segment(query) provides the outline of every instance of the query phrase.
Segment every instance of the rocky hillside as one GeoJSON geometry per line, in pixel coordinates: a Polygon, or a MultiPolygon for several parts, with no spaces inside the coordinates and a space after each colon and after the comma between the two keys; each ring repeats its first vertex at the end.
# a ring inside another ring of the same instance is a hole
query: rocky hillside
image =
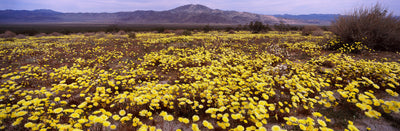
{"type": "Polygon", "coordinates": [[[276,24],[282,22],[286,24],[308,24],[307,22],[300,20],[283,18],[279,18],[274,16],[257,14],[245,12],[231,11],[227,11],[216,9],[212,9],[203,5],[195,5],[191,4],[178,7],[170,10],[162,11],[143,11],[141,10],[130,12],[102,13],[65,13],[48,10],[35,10],[31,11],[25,10],[4,10],[0,11],[0,23],[71,23],[93,23],[116,24],[145,24],[166,23],[170,23],[213,24],[246,24],[252,21],[260,21],[266,24],[276,24]]]}

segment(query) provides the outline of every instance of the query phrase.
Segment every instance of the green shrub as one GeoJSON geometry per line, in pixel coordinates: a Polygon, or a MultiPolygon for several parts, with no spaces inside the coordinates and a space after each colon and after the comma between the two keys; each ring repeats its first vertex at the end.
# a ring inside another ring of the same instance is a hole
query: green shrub
{"type": "Polygon", "coordinates": [[[341,40],[339,44],[334,45],[334,48],[338,48],[342,47],[346,44],[350,44],[350,46],[356,43],[356,42],[360,42],[364,44],[369,48],[376,50],[399,51],[400,49],[400,22],[399,18],[394,16],[385,9],[379,4],[376,4],[375,6],[368,8],[363,8],[355,9],[352,13],[343,16],[339,16],[332,24],[332,32],[341,40]]]}
{"type": "Polygon", "coordinates": [[[266,31],[268,27],[268,26],[263,25],[263,23],[259,21],[255,21],[257,22],[250,22],[249,26],[250,30],[254,33],[258,33],[262,31],[266,31]]]}

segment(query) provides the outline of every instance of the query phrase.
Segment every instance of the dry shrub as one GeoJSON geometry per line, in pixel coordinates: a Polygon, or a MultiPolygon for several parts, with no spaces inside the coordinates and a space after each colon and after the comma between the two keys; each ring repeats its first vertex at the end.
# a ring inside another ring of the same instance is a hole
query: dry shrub
{"type": "Polygon", "coordinates": [[[372,7],[368,8],[362,7],[347,15],[339,16],[332,24],[332,31],[341,41],[337,48],[341,47],[345,44],[353,44],[356,42],[361,42],[369,48],[377,50],[398,51],[400,50],[400,21],[399,17],[394,16],[385,9],[378,3],[372,7]]]}
{"type": "Polygon", "coordinates": [[[53,36],[59,36],[63,35],[63,34],[56,32],[54,32],[48,35],[53,36]]]}
{"type": "Polygon", "coordinates": [[[96,38],[105,38],[107,36],[105,32],[97,32],[95,35],[96,38]]]}
{"type": "Polygon", "coordinates": [[[96,34],[93,32],[87,32],[83,34],[85,35],[83,36],[92,36],[96,34]]]}
{"type": "Polygon", "coordinates": [[[315,30],[317,31],[313,31],[312,34],[314,36],[323,36],[324,35],[324,31],[322,30],[315,30]]]}
{"type": "Polygon", "coordinates": [[[315,25],[306,25],[302,30],[302,35],[306,36],[309,35],[318,36],[322,36],[323,34],[323,30],[319,27],[315,25]]]}
{"type": "Polygon", "coordinates": [[[188,36],[192,35],[192,32],[188,30],[185,30],[183,33],[183,35],[188,36]]]}
{"type": "Polygon", "coordinates": [[[237,33],[233,30],[229,30],[228,33],[230,34],[234,34],[237,33]]]}
{"type": "Polygon", "coordinates": [[[128,38],[135,39],[136,37],[136,33],[134,32],[129,32],[128,34],[128,38]]]}
{"type": "Polygon", "coordinates": [[[45,33],[38,33],[40,34],[36,34],[35,37],[40,37],[47,36],[47,34],[45,33]]]}
{"type": "Polygon", "coordinates": [[[22,34],[18,34],[15,38],[19,39],[23,39],[27,37],[26,36],[22,34]]]}
{"type": "Polygon", "coordinates": [[[180,29],[176,30],[172,32],[176,34],[174,35],[182,35],[184,30],[180,29]]]}
{"type": "Polygon", "coordinates": [[[0,38],[11,38],[16,36],[17,35],[13,32],[9,31],[5,31],[4,33],[0,34],[0,38]]]}
{"type": "Polygon", "coordinates": [[[192,35],[192,32],[188,30],[176,30],[175,33],[175,35],[183,35],[187,36],[192,35]]]}
{"type": "Polygon", "coordinates": [[[212,30],[211,26],[209,25],[205,25],[207,26],[204,26],[202,30],[203,30],[204,33],[207,33],[212,30]]]}
{"type": "Polygon", "coordinates": [[[125,35],[127,33],[123,30],[119,30],[121,31],[117,32],[117,35],[125,35]]]}
{"type": "Polygon", "coordinates": [[[163,34],[164,33],[173,33],[175,31],[171,30],[164,30],[163,34]]]}

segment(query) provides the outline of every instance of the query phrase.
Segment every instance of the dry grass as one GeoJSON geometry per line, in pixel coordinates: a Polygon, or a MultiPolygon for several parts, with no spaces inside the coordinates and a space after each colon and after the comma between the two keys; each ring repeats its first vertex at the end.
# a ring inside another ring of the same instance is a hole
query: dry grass
{"type": "Polygon", "coordinates": [[[319,36],[323,36],[324,34],[323,30],[319,27],[315,25],[307,25],[303,27],[302,31],[302,35],[306,36],[308,35],[319,36]]]}

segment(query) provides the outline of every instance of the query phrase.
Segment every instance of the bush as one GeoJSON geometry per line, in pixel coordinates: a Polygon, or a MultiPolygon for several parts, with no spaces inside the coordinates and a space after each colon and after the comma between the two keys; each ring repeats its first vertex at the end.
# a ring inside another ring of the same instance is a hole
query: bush
{"type": "Polygon", "coordinates": [[[337,35],[341,42],[334,47],[338,48],[342,47],[346,44],[355,44],[356,42],[360,42],[365,45],[369,48],[377,50],[398,51],[400,50],[400,22],[399,18],[394,16],[385,9],[379,4],[377,4],[370,8],[363,8],[355,9],[353,13],[344,16],[340,16],[332,23],[332,27],[331,31],[336,35],[337,35]]]}
{"type": "Polygon", "coordinates": [[[120,30],[122,30],[116,25],[109,25],[106,29],[107,34],[108,33],[112,32],[116,32],[120,30]]]}
{"type": "Polygon", "coordinates": [[[47,34],[45,33],[38,33],[40,34],[36,34],[35,37],[40,37],[47,36],[47,34]]]}
{"type": "Polygon", "coordinates": [[[129,32],[128,34],[128,38],[135,39],[136,37],[136,33],[134,32],[129,32]]]}
{"type": "Polygon", "coordinates": [[[125,35],[127,33],[123,30],[118,31],[116,34],[119,35],[125,35]]]}
{"type": "Polygon", "coordinates": [[[205,26],[204,26],[202,30],[203,30],[204,33],[207,33],[213,29],[208,25],[207,25],[205,26]]]}
{"type": "Polygon", "coordinates": [[[53,36],[59,36],[63,35],[63,34],[56,32],[54,32],[48,35],[53,36]]]}
{"type": "MultiPolygon", "coordinates": [[[[73,33],[74,32],[68,29],[64,29],[59,32],[62,34],[68,35],[73,33]]],[[[37,32],[36,34],[38,34],[37,32]]]]}
{"type": "Polygon", "coordinates": [[[96,38],[104,38],[108,35],[106,33],[101,31],[102,32],[96,32],[95,35],[96,38]]]}
{"type": "Polygon", "coordinates": [[[274,30],[282,32],[289,31],[290,31],[290,27],[291,28],[289,24],[285,24],[282,20],[280,23],[281,24],[275,24],[274,26],[274,30]]]}
{"type": "Polygon", "coordinates": [[[308,26],[304,26],[302,30],[302,35],[305,36],[310,35],[317,36],[321,36],[323,35],[323,31],[320,27],[313,25],[306,25],[308,26]]]}
{"type": "Polygon", "coordinates": [[[324,35],[324,31],[322,30],[315,30],[317,31],[313,31],[312,34],[314,36],[323,36],[324,35]]]}
{"type": "Polygon", "coordinates": [[[184,30],[181,29],[177,30],[174,31],[175,35],[179,35],[177,36],[182,35],[188,36],[192,35],[192,32],[188,30],[184,30]]]}
{"type": "Polygon", "coordinates": [[[15,38],[20,39],[25,39],[26,37],[26,36],[22,34],[18,34],[15,38]]]}
{"type": "Polygon", "coordinates": [[[185,30],[185,32],[184,30],[182,34],[186,36],[188,36],[192,35],[192,32],[188,30],[185,30]]]}
{"type": "Polygon", "coordinates": [[[22,34],[26,35],[33,36],[40,33],[38,32],[40,31],[33,29],[25,29],[27,30],[16,31],[16,34],[22,34]]]}
{"type": "Polygon", "coordinates": [[[97,33],[91,32],[88,32],[84,33],[84,36],[93,36],[97,33]]]}
{"type": "Polygon", "coordinates": [[[249,25],[249,27],[253,34],[254,33],[258,33],[262,31],[266,31],[268,27],[268,26],[263,25],[263,23],[258,21],[254,22],[251,22],[249,25]]]}
{"type": "Polygon", "coordinates": [[[160,27],[153,29],[159,33],[162,33],[166,30],[165,27],[160,27]]]}
{"type": "Polygon", "coordinates": [[[0,34],[0,38],[11,38],[16,36],[17,35],[13,32],[9,31],[6,31],[2,34],[0,34]]]}
{"type": "Polygon", "coordinates": [[[235,29],[232,27],[226,27],[224,28],[225,32],[228,32],[235,29]]]}

